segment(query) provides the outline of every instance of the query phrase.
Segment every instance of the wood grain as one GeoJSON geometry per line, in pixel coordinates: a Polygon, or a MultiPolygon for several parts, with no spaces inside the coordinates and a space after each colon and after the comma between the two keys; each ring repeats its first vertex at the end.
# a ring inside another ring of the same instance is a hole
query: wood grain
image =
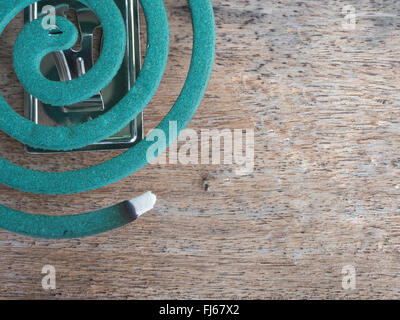
{"type": "MultiPolygon", "coordinates": [[[[208,129],[255,129],[255,168],[253,174],[237,176],[231,165],[151,165],[119,183],[87,193],[60,197],[33,195],[1,187],[0,202],[14,208],[44,214],[71,214],[101,208],[132,197],[151,189],[159,198],[156,208],[138,221],[119,230],[81,240],[52,241],[32,239],[0,231],[0,298],[258,298],[262,299],[327,298],[398,298],[400,290],[399,272],[400,268],[400,152],[399,123],[400,83],[397,76],[400,47],[400,6],[397,1],[363,1],[213,0],[217,29],[217,48],[214,72],[206,96],[190,127],[197,131],[208,129]],[[44,264],[55,265],[57,272],[57,290],[44,291],[41,286],[41,269],[44,264]],[[342,267],[351,264],[356,268],[356,290],[342,289],[342,267]],[[356,30],[346,31],[343,27],[345,5],[353,5],[358,13],[356,30]]],[[[190,63],[192,34],[189,9],[185,0],[165,0],[171,27],[171,42],[169,63],[161,86],[145,114],[146,129],[153,128],[173,104],[181,89],[190,63]]],[[[25,155],[22,145],[1,133],[0,156],[30,168],[61,171],[84,167],[115,156],[118,152],[70,153],[54,156],[25,155]]],[[[17,111],[22,112],[22,89],[12,69],[11,60],[13,42],[22,23],[20,16],[11,23],[1,37],[0,68],[0,91],[17,111]]]]}

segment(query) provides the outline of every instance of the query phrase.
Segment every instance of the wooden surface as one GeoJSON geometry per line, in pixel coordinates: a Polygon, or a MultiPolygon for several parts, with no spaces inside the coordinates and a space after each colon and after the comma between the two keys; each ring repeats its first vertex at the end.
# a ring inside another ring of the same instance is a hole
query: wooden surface
{"type": "MultiPolygon", "coordinates": [[[[304,1],[214,0],[217,29],[217,47],[215,69],[205,99],[189,127],[198,131],[206,128],[255,129],[255,168],[253,174],[238,177],[230,165],[151,165],[119,183],[88,193],[66,196],[44,196],[27,194],[1,186],[0,202],[14,208],[44,214],[72,214],[104,207],[151,189],[159,198],[156,208],[138,221],[121,229],[87,239],[58,241],[37,240],[0,231],[0,298],[252,298],[270,299],[289,298],[398,298],[400,290],[400,218],[399,214],[400,178],[400,85],[398,74],[400,67],[400,5],[394,1],[304,1]],[[55,265],[57,272],[57,290],[45,291],[41,285],[41,269],[46,264],[55,265]],[[359,15],[355,31],[345,31],[342,26],[344,5],[353,5],[359,15]],[[356,290],[342,289],[342,267],[351,264],[356,268],[356,290]]],[[[188,7],[185,0],[165,0],[171,27],[171,51],[168,67],[160,88],[145,114],[146,130],[153,128],[173,104],[182,86],[190,62],[192,34],[188,7]]],[[[79,168],[108,159],[117,153],[76,153],[53,156],[26,155],[21,144],[1,133],[0,154],[7,159],[30,168],[60,171],[79,168]]],[[[22,112],[22,90],[11,66],[12,46],[21,24],[21,18],[14,20],[1,37],[0,68],[0,91],[18,112],[22,112]]]]}

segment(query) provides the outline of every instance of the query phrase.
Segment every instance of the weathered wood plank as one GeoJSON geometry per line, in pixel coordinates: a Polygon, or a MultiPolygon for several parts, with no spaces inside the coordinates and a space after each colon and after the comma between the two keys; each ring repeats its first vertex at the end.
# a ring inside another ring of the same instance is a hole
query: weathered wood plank
{"type": "MultiPolygon", "coordinates": [[[[152,165],[119,183],[88,193],[60,197],[32,195],[1,187],[0,202],[15,208],[38,213],[68,214],[96,209],[130,198],[144,191],[151,190],[160,197],[156,209],[136,223],[119,230],[82,240],[60,241],[35,240],[0,231],[0,296],[4,298],[279,298],[394,298],[399,296],[399,238],[400,152],[399,123],[400,83],[397,78],[400,51],[399,4],[395,1],[300,1],[214,0],[217,29],[217,48],[215,70],[205,98],[190,127],[198,131],[205,128],[255,129],[255,172],[246,176],[237,176],[230,165],[152,165]],[[58,273],[57,290],[45,292],[41,286],[41,267],[46,264],[54,264],[58,273]],[[342,266],[355,265],[357,273],[357,289],[349,291],[342,289],[342,266]],[[344,31],[342,7],[349,4],[354,6],[358,15],[356,30],[344,31]]],[[[171,27],[171,54],[163,82],[146,113],[146,129],[153,128],[171,106],[180,91],[190,63],[192,37],[189,11],[185,0],[165,0],[171,27]]],[[[53,156],[26,156],[21,145],[0,133],[0,155],[14,162],[32,168],[47,170],[71,170],[103,161],[118,153],[69,154],[53,156]]],[[[22,111],[22,90],[12,70],[11,59],[12,45],[22,20],[17,18],[0,38],[2,46],[0,54],[0,90],[17,111],[22,111]]]]}

